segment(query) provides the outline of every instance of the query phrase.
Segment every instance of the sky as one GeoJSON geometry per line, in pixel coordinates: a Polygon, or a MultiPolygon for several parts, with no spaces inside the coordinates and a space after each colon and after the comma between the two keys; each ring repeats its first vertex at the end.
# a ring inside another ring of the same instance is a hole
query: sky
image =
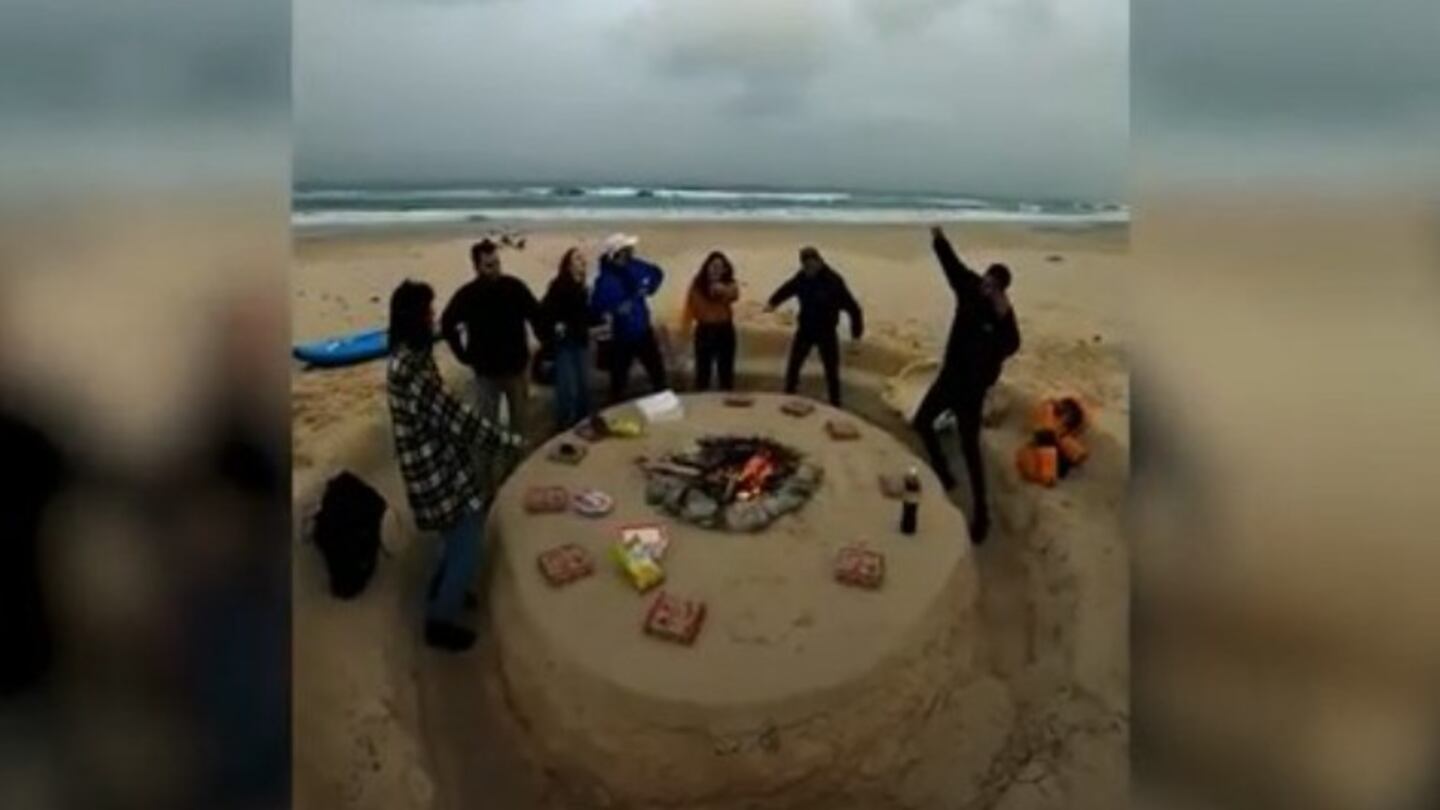
{"type": "Polygon", "coordinates": [[[1125,0],[295,0],[292,56],[296,182],[311,184],[510,182],[672,184],[942,192],[1032,198],[1124,199],[1129,152],[1129,3],[1125,0]]]}

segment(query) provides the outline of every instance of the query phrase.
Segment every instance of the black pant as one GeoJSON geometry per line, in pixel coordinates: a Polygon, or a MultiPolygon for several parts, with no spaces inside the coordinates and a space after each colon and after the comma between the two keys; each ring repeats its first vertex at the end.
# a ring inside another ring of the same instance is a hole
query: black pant
{"type": "Polygon", "coordinates": [[[832,405],[839,407],[841,403],[839,371],[839,344],[837,335],[833,330],[817,333],[803,329],[797,331],[793,340],[786,373],[785,384],[785,392],[792,395],[797,391],[800,370],[813,348],[818,347],[823,364],[829,400],[832,405]]]}
{"type": "Polygon", "coordinates": [[[696,367],[696,389],[700,391],[709,390],[713,372],[718,369],[719,386],[722,391],[731,391],[734,387],[734,371],[737,341],[736,331],[732,321],[717,323],[702,323],[697,325],[694,337],[694,347],[696,367]]]}
{"type": "Polygon", "coordinates": [[[652,391],[659,391],[668,387],[664,363],[653,330],[647,330],[643,336],[626,340],[614,340],[610,348],[610,397],[612,402],[623,401],[628,385],[629,371],[634,360],[639,359],[650,380],[652,391]]]}
{"type": "Polygon", "coordinates": [[[968,472],[976,520],[981,523],[988,523],[988,505],[980,444],[981,417],[985,388],[977,384],[949,379],[943,374],[931,387],[922,401],[912,424],[925,445],[933,467],[946,489],[952,488],[956,482],[946,459],[934,426],[936,419],[947,411],[953,412],[956,418],[962,452],[968,472]]]}

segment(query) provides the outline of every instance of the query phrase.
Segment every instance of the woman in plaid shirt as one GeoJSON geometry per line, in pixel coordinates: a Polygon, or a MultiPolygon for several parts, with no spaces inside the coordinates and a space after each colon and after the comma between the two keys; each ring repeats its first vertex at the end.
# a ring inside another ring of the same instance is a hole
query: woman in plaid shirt
{"type": "Polygon", "coordinates": [[[445,389],[432,353],[435,332],[434,293],[430,285],[406,280],[391,296],[389,335],[391,350],[387,376],[387,389],[397,456],[411,507],[419,529],[443,533],[440,565],[431,584],[425,627],[426,643],[444,649],[458,651],[472,647],[476,634],[458,623],[475,569],[484,518],[490,497],[476,452],[511,452],[523,446],[521,437],[474,413],[445,389]]]}

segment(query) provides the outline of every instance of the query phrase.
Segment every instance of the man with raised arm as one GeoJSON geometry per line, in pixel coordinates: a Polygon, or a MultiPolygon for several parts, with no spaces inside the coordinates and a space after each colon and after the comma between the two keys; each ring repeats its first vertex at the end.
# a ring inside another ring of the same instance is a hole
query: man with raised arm
{"type": "Polygon", "coordinates": [[[989,512],[979,439],[984,396],[998,378],[1004,361],[1018,350],[1021,338],[1007,293],[1012,278],[1008,267],[1002,264],[990,264],[983,276],[973,271],[958,256],[939,226],[932,228],[933,249],[955,296],[955,310],[940,373],[924,398],[914,418],[914,426],[924,442],[933,467],[947,490],[956,485],[935,430],[935,420],[949,410],[955,418],[970,482],[973,504],[970,531],[974,543],[984,542],[989,526],[989,512]]]}

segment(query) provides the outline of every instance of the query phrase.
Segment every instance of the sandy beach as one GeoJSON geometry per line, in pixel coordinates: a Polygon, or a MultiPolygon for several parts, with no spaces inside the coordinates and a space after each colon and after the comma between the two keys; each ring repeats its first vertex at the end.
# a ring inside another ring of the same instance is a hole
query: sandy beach
{"type": "MultiPolygon", "coordinates": [[[[1013,298],[1024,343],[994,392],[984,440],[997,524],[993,539],[975,552],[980,584],[980,665],[974,677],[955,685],[932,726],[940,728],[893,773],[874,774],[878,807],[1115,807],[1123,803],[1128,781],[1128,554],[1118,521],[1128,473],[1129,419],[1125,305],[1128,246],[1125,228],[1065,229],[979,224],[946,229],[960,254],[974,266],[1004,261],[1014,270],[1013,298]],[[1023,435],[1023,414],[1035,397],[1061,391],[1079,394],[1098,407],[1090,463],[1053,491],[1019,483],[1010,460],[1023,435]]],[[[294,572],[294,733],[307,743],[296,751],[295,788],[297,807],[407,808],[486,806],[560,808],[586,806],[559,786],[527,748],[507,704],[486,632],[477,651],[453,658],[428,651],[418,641],[419,594],[431,565],[434,538],[413,532],[392,458],[383,395],[383,362],[341,370],[292,372],[296,556],[294,572]],[[318,555],[303,539],[322,481],[343,468],[354,469],[380,488],[395,508],[386,517],[386,556],[364,597],[343,604],[328,596],[318,555]]],[[[845,277],[866,311],[867,333],[860,345],[847,345],[847,406],[918,451],[902,420],[926,382],[922,376],[895,384],[894,373],[939,351],[954,306],[922,226],[630,223],[623,229],[640,236],[639,254],[665,268],[667,280],[653,306],[658,321],[675,321],[684,289],[706,252],[726,250],[740,275],[741,385],[775,388],[794,308],[767,315],[762,302],[795,269],[797,248],[813,243],[845,277]]],[[[296,342],[383,324],[389,292],[404,277],[429,281],[443,300],[470,277],[467,246],[485,234],[522,234],[525,247],[503,250],[504,268],[541,294],[563,252],[576,244],[591,251],[612,228],[597,223],[502,229],[485,223],[457,231],[297,236],[290,291],[296,342]]],[[[470,381],[442,346],[436,353],[453,385],[468,396],[470,381]]],[[[818,395],[818,361],[812,359],[804,386],[818,395]]],[[[685,349],[676,348],[682,386],[685,349]]],[[[964,486],[953,497],[965,508],[964,486]]]]}

